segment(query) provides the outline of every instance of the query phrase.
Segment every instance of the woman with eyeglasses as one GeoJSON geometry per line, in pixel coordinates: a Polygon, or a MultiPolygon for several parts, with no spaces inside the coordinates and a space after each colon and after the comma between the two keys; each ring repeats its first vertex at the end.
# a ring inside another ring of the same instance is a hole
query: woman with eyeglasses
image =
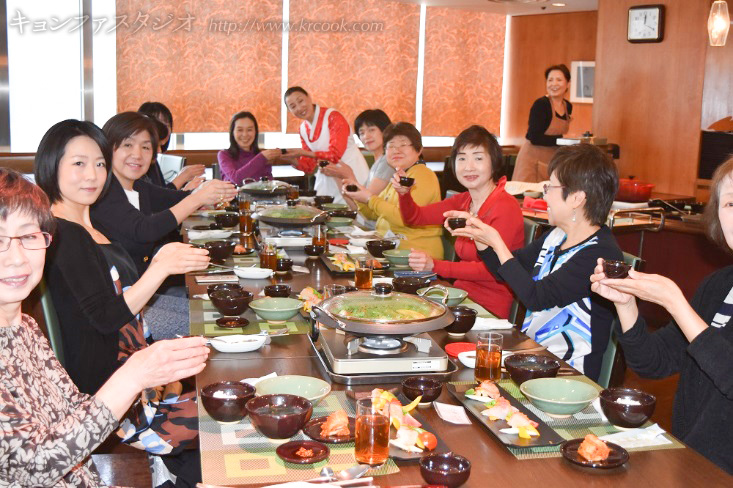
{"type": "MultiPolygon", "coordinates": [[[[56,358],[41,330],[33,318],[21,312],[21,304],[38,284],[43,276],[46,249],[52,241],[55,223],[47,197],[41,189],[12,170],[0,167],[0,352],[0,403],[2,407],[0,418],[0,484],[11,486],[102,486],[103,482],[89,456],[115,429],[141,391],[194,375],[203,370],[208,354],[204,339],[196,337],[159,342],[132,354],[126,362],[104,380],[92,395],[81,393],[56,358]]],[[[82,154],[80,142],[86,135],[78,135],[63,158],[63,172],[92,174],[94,162],[82,154]],[[73,156],[76,162],[67,166],[73,156]]],[[[87,262],[71,272],[82,273],[96,257],[90,253],[87,262]]],[[[79,192],[90,192],[90,186],[76,186],[79,192]]],[[[62,192],[71,191],[66,184],[78,181],[72,179],[64,183],[62,192]]],[[[69,238],[57,233],[54,240],[69,238]]],[[[112,282],[108,279],[107,285],[111,290],[112,282]]]]}
{"type": "MultiPolygon", "coordinates": [[[[189,165],[184,166],[171,182],[166,183],[164,176],[157,161],[153,161],[146,175],[149,180],[155,185],[171,189],[180,190],[192,190],[198,187],[203,181],[203,177],[205,170],[205,166],[201,164],[189,165]]],[[[172,135],[173,119],[170,109],[162,103],[158,102],[145,102],[138,108],[138,112],[147,116],[157,122],[156,127],[159,139],[159,145],[160,153],[166,153],[172,135]]]]}
{"type": "MultiPolygon", "coordinates": [[[[649,378],[664,378],[676,374],[680,375],[674,402],[672,432],[675,436],[729,473],[733,475],[733,452],[730,448],[730,442],[733,437],[733,425],[730,420],[733,407],[733,266],[727,266],[706,277],[689,303],[680,289],[674,282],[664,276],[631,271],[626,279],[607,279],[600,258],[591,279],[593,292],[613,302],[620,319],[616,331],[628,366],[641,376],[649,378]],[[637,305],[637,298],[657,304],[665,308],[672,318],[669,324],[653,332],[649,331],[637,305]]],[[[711,182],[710,199],[705,209],[704,218],[708,237],[721,248],[729,252],[733,251],[733,157],[716,169],[711,182]]]]}
{"type": "Polygon", "coordinates": [[[348,165],[353,173],[356,181],[363,184],[366,180],[369,172],[369,168],[363,156],[354,142],[348,122],[341,113],[332,108],[326,108],[314,103],[306,90],[299,86],[294,86],[287,89],[284,95],[284,102],[290,113],[302,121],[299,129],[302,148],[282,150],[282,155],[286,158],[297,158],[293,165],[298,169],[307,173],[316,172],[314,188],[318,195],[329,195],[334,197],[334,203],[343,203],[344,199],[340,191],[342,184],[341,176],[329,175],[319,167],[319,162],[335,166],[348,165]]]}
{"type": "MultiPolygon", "coordinates": [[[[443,259],[442,230],[440,225],[431,225],[411,226],[406,224],[401,215],[399,194],[392,185],[388,185],[379,195],[372,195],[370,191],[358,182],[346,180],[342,189],[344,196],[358,204],[359,212],[367,219],[376,220],[376,231],[383,235],[390,233],[401,236],[399,248],[421,250],[434,259],[443,259]],[[349,184],[355,184],[358,189],[352,192],[345,190],[349,184]]],[[[434,172],[421,162],[422,142],[420,132],[411,124],[404,121],[389,125],[383,132],[384,148],[388,164],[395,169],[395,177],[404,176],[414,179],[408,190],[417,205],[424,206],[441,201],[440,188],[438,180],[434,172]]]]}
{"type": "MultiPolygon", "coordinates": [[[[422,206],[417,205],[409,189],[400,185],[398,173],[393,177],[392,184],[399,197],[399,206],[402,218],[406,224],[415,227],[426,225],[442,225],[445,219],[444,213],[450,210],[462,210],[470,213],[496,229],[512,251],[524,245],[524,230],[522,213],[516,199],[505,191],[504,163],[501,148],[494,136],[482,126],[474,125],[461,132],[455,141],[451,152],[450,163],[458,181],[468,190],[432,205],[422,206]]],[[[457,262],[433,258],[425,252],[416,250],[410,254],[409,263],[414,271],[433,271],[443,278],[455,280],[453,286],[467,291],[471,299],[502,319],[508,316],[513,297],[507,284],[498,282],[486,268],[478,255],[474,242],[462,236],[455,241],[455,253],[461,259],[457,262]]]]}
{"type": "MultiPolygon", "coordinates": [[[[137,351],[145,349],[152,340],[151,327],[144,319],[143,308],[166,279],[171,275],[206,269],[209,263],[208,251],[180,243],[167,243],[153,257],[145,273],[139,274],[132,258],[122,246],[112,241],[94,225],[90,215],[90,208],[109,185],[112,178],[112,149],[102,130],[89,121],[67,120],[53,125],[43,137],[36,153],[34,172],[36,182],[48,196],[57,230],[48,257],[45,278],[59,322],[67,371],[81,393],[94,394],[137,351]]],[[[146,393],[142,404],[149,413],[124,421],[118,434],[126,442],[141,449],[149,448],[153,453],[167,455],[160,461],[185,478],[201,476],[189,470],[181,459],[196,455],[186,449],[195,445],[198,435],[197,410],[194,391],[183,391],[180,382],[146,393]]]]}
{"type": "Polygon", "coordinates": [[[549,163],[550,183],[544,186],[544,198],[548,204],[548,221],[555,227],[527,246],[512,252],[496,229],[465,212],[455,211],[446,212],[446,217],[467,217],[467,227],[450,231],[453,235],[474,240],[480,256],[487,268],[499,280],[506,282],[528,311],[521,331],[594,381],[599,377],[603,355],[608,344],[614,313],[612,303],[591,292],[589,278],[599,258],[620,260],[624,257],[609,228],[605,225],[618,185],[618,175],[615,165],[603,151],[593,145],[581,144],[560,148],[549,163]]]}

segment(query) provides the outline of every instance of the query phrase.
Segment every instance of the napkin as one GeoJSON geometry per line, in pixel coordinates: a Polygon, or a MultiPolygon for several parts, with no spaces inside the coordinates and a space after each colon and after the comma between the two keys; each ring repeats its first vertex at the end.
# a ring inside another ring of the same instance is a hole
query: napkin
{"type": "Polygon", "coordinates": [[[505,319],[492,318],[486,317],[477,317],[474,325],[471,330],[476,331],[510,329],[514,326],[512,323],[505,319]]]}
{"type": "Polygon", "coordinates": [[[469,425],[471,424],[471,422],[462,406],[455,406],[434,401],[433,405],[440,418],[446,421],[454,424],[469,425]]]}
{"type": "Polygon", "coordinates": [[[240,381],[241,382],[249,384],[252,386],[256,386],[257,383],[265,379],[266,379],[278,376],[277,375],[276,371],[258,378],[247,378],[240,381]]]}
{"type": "Polygon", "coordinates": [[[646,428],[642,428],[632,429],[599,437],[602,440],[614,443],[626,449],[669,444],[673,443],[663,435],[666,432],[656,423],[646,428]]]}
{"type": "Polygon", "coordinates": [[[207,293],[203,293],[205,294],[195,294],[190,298],[199,299],[208,300],[210,299],[207,293]]]}
{"type": "Polygon", "coordinates": [[[548,206],[546,201],[542,199],[536,199],[528,196],[524,198],[522,206],[526,208],[545,211],[547,210],[548,206]]]}
{"type": "MultiPolygon", "coordinates": [[[[346,253],[347,249],[345,248],[331,243],[329,246],[329,252],[334,254],[337,253],[346,253]]],[[[333,240],[334,239],[330,240],[333,241],[333,240]]]]}
{"type": "Polygon", "coordinates": [[[291,269],[291,271],[299,273],[311,274],[310,273],[309,269],[303,266],[293,265],[291,269]]]}
{"type": "Polygon", "coordinates": [[[360,237],[370,235],[374,235],[375,231],[373,230],[364,230],[360,228],[354,226],[354,230],[350,233],[351,236],[360,237]]]}
{"type": "Polygon", "coordinates": [[[355,245],[347,245],[346,248],[350,255],[351,254],[366,254],[366,249],[363,247],[355,245]]]}

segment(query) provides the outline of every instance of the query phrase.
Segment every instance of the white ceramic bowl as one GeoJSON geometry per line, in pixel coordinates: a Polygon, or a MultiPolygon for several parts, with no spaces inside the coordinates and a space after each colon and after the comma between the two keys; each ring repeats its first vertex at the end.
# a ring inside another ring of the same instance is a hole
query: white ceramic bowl
{"type": "Polygon", "coordinates": [[[210,343],[217,351],[225,353],[234,353],[249,352],[257,350],[264,344],[267,339],[267,335],[257,334],[255,335],[233,335],[221,336],[213,338],[210,343]]]}
{"type": "Polygon", "coordinates": [[[231,236],[233,232],[226,230],[205,230],[203,231],[192,230],[188,231],[188,240],[211,239],[225,239],[231,236]]]}
{"type": "Polygon", "coordinates": [[[239,278],[248,279],[263,279],[268,278],[272,276],[274,272],[270,268],[248,267],[240,267],[234,266],[234,272],[239,278]]]}

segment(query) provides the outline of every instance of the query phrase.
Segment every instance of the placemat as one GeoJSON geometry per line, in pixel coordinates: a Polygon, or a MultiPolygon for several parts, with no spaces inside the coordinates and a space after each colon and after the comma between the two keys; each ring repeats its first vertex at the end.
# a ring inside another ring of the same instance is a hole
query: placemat
{"type": "MultiPolygon", "coordinates": [[[[620,430],[608,422],[604,422],[596,409],[591,404],[580,412],[568,418],[553,418],[535,407],[529,401],[520,391],[516,384],[511,379],[501,379],[498,384],[527,408],[534,413],[544,422],[562,437],[567,440],[584,437],[590,433],[601,436],[619,432],[620,430]]],[[[560,446],[521,448],[505,446],[516,458],[522,460],[555,457],[561,457],[560,446]]],[[[669,433],[664,433],[665,438],[669,440],[670,444],[627,449],[629,452],[666,449],[682,448],[686,447],[669,433]]],[[[579,375],[571,378],[575,380],[582,381],[591,385],[600,391],[601,387],[585,376],[579,375]]],[[[474,384],[470,381],[450,382],[457,385],[474,384]]],[[[643,427],[651,426],[652,422],[647,422],[643,427]]]]}
{"type": "Polygon", "coordinates": [[[480,305],[473,301],[469,297],[459,304],[474,309],[478,312],[478,317],[498,318],[490,312],[480,305]]]}
{"type": "Polygon", "coordinates": [[[310,323],[299,314],[287,322],[279,324],[272,324],[258,318],[252,309],[248,309],[242,316],[251,322],[244,328],[228,329],[218,327],[214,321],[223,316],[218,313],[209,300],[196,299],[189,302],[190,330],[190,335],[217,336],[243,334],[257,334],[262,331],[275,332],[287,327],[289,334],[296,335],[310,334],[310,323]]]}
{"type": "MultiPolygon", "coordinates": [[[[231,424],[220,424],[211,418],[199,401],[199,427],[203,483],[226,485],[286,482],[303,480],[318,477],[321,469],[327,465],[337,472],[356,464],[354,452],[354,443],[340,444],[329,444],[330,456],[326,460],[309,465],[298,465],[285,462],[278,457],[275,452],[277,444],[258,433],[251,424],[247,416],[242,422],[231,424]]],[[[354,406],[347,398],[344,392],[338,391],[330,394],[314,407],[313,417],[324,416],[343,408],[350,415],[354,415],[354,406]]],[[[382,466],[369,472],[364,476],[379,476],[398,472],[400,470],[391,458],[382,466]]],[[[307,436],[300,432],[290,440],[308,440],[307,436]]]]}

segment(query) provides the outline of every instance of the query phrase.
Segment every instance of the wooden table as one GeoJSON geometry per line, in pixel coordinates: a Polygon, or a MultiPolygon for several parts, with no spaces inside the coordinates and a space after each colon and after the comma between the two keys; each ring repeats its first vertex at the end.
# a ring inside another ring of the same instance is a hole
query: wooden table
{"type": "MultiPolygon", "coordinates": [[[[453,451],[470,459],[472,463],[472,474],[465,487],[510,486],[534,487],[615,486],[652,486],[656,487],[731,486],[731,477],[690,448],[632,452],[629,462],[623,467],[603,472],[589,470],[572,465],[561,458],[550,458],[531,460],[518,460],[473,419],[471,425],[456,425],[445,422],[438,417],[433,408],[420,408],[420,412],[436,433],[453,451]]],[[[329,380],[327,374],[323,371],[306,335],[275,338],[266,352],[245,353],[237,360],[218,360],[214,350],[206,368],[196,378],[197,388],[219,381],[261,376],[272,372],[313,376],[329,380]]],[[[296,292],[307,286],[320,287],[329,283],[346,284],[347,278],[333,277],[320,261],[308,263],[311,275],[298,274],[264,280],[248,280],[242,283],[256,295],[265,285],[273,283],[287,283],[296,292]]],[[[418,464],[398,462],[400,473],[375,478],[374,483],[382,486],[423,483],[418,464]]],[[[191,294],[202,293],[206,290],[189,276],[187,280],[191,294]]],[[[456,380],[472,379],[473,372],[462,368],[453,375],[456,380]]],[[[444,331],[430,333],[441,346],[450,341],[444,331]]],[[[306,258],[302,253],[288,251],[296,264],[303,264],[306,258]]],[[[439,401],[452,404],[458,404],[445,389],[439,401]]],[[[333,383],[333,390],[344,390],[350,387],[333,383]]],[[[358,390],[368,390],[379,385],[352,387],[358,390]]],[[[517,331],[506,331],[513,336],[517,331]]],[[[466,340],[474,339],[470,334],[466,340]]]]}

